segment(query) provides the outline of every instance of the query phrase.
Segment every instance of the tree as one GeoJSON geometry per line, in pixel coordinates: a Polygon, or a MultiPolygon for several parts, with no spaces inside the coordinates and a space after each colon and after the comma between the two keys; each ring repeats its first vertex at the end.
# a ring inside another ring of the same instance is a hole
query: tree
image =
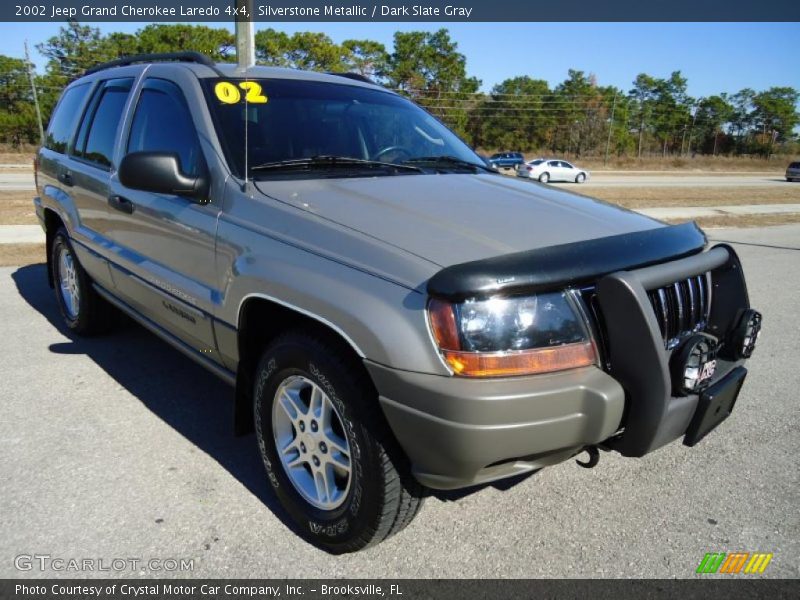
{"type": "Polygon", "coordinates": [[[473,95],[481,85],[479,80],[466,74],[466,57],[457,51],[457,43],[452,40],[446,28],[434,32],[397,32],[394,36],[394,51],[389,60],[387,78],[389,85],[402,91],[441,118],[459,134],[464,135],[468,134],[469,110],[477,107],[481,103],[473,95]]]}
{"type": "MultiPolygon", "coordinates": [[[[598,88],[594,76],[588,76],[582,71],[570,69],[566,80],[557,86],[553,106],[557,111],[560,128],[561,148],[565,148],[567,152],[572,151],[579,157],[587,147],[598,146],[606,130],[605,121],[609,112],[602,94],[598,88]]],[[[557,147],[554,138],[553,149],[557,147]]]]}
{"type": "Polygon", "coordinates": [[[28,101],[30,97],[30,88],[25,61],[21,59],[0,55],[0,110],[11,110],[19,101],[28,101]]]}
{"type": "Polygon", "coordinates": [[[698,102],[696,118],[696,134],[699,140],[698,145],[702,152],[706,153],[710,151],[711,155],[716,155],[719,144],[719,137],[723,130],[723,126],[733,118],[734,108],[729,102],[725,93],[719,95],[715,95],[704,98],[698,102]]]}
{"type": "Polygon", "coordinates": [[[94,27],[81,25],[74,21],[68,21],[67,26],[62,26],[57,35],[50,38],[45,42],[35,45],[40,53],[48,58],[47,70],[54,75],[58,75],[64,80],[64,84],[80,75],[87,69],[97,64],[111,59],[115,57],[109,45],[104,43],[99,29],[94,27]]]}
{"type": "Polygon", "coordinates": [[[258,63],[266,65],[327,72],[342,72],[347,70],[346,58],[350,57],[350,51],[345,48],[334,43],[329,36],[323,33],[307,32],[297,32],[291,36],[270,28],[256,33],[255,37],[256,55],[258,63]]]}
{"type": "Polygon", "coordinates": [[[733,112],[731,117],[732,123],[735,134],[738,152],[747,151],[745,150],[747,136],[752,126],[752,106],[756,93],[751,88],[745,88],[732,96],[732,100],[733,112]]]}
{"type": "Polygon", "coordinates": [[[17,146],[25,142],[33,143],[38,139],[38,128],[36,115],[32,100],[32,94],[25,61],[21,59],[0,55],[0,141],[17,146]]]}
{"type": "Polygon", "coordinates": [[[549,132],[553,124],[552,114],[543,110],[552,93],[547,82],[543,80],[533,79],[527,76],[520,76],[503,81],[494,87],[479,109],[482,117],[477,121],[483,126],[480,136],[473,135],[482,146],[527,151],[543,147],[547,144],[549,132]]]}
{"type": "Polygon", "coordinates": [[[305,32],[298,32],[291,36],[287,55],[290,63],[293,68],[305,70],[313,70],[327,72],[345,72],[343,48],[334,43],[329,36],[323,33],[305,32]]]}
{"type": "Polygon", "coordinates": [[[223,28],[213,28],[202,25],[191,25],[190,24],[151,24],[138,31],[134,37],[137,42],[136,51],[140,53],[149,53],[172,52],[183,50],[197,51],[209,56],[212,60],[222,62],[228,60],[232,57],[235,47],[235,39],[231,32],[223,28]]]}
{"type": "Polygon", "coordinates": [[[775,132],[778,140],[788,139],[794,129],[800,122],[800,116],[797,111],[797,104],[800,99],[800,93],[791,87],[773,87],[757,94],[752,98],[753,112],[753,124],[765,134],[775,132]]]}
{"type": "Polygon", "coordinates": [[[343,41],[342,46],[346,52],[344,57],[344,63],[348,71],[355,72],[374,80],[380,80],[384,78],[388,67],[389,56],[384,45],[378,42],[367,40],[351,40],[343,41]]]}
{"type": "Polygon", "coordinates": [[[637,76],[634,82],[634,86],[629,93],[629,97],[633,101],[635,109],[635,116],[638,122],[638,137],[637,156],[641,158],[643,148],[644,136],[648,119],[651,115],[658,93],[658,82],[655,78],[643,73],[637,76]]]}
{"type": "Polygon", "coordinates": [[[660,140],[662,156],[666,157],[671,141],[675,147],[678,132],[683,132],[690,119],[690,105],[692,101],[687,94],[687,79],[683,77],[679,70],[671,73],[670,78],[656,80],[656,93],[653,118],[655,136],[660,140]]]}
{"type": "Polygon", "coordinates": [[[255,35],[255,40],[256,58],[258,63],[269,66],[284,67],[289,67],[290,65],[288,54],[290,47],[290,38],[286,33],[269,28],[264,30],[258,31],[255,35]]]}

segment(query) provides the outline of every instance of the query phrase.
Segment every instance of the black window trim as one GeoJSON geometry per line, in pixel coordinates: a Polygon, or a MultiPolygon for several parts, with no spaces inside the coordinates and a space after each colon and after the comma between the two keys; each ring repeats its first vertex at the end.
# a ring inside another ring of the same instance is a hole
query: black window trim
{"type": "Polygon", "coordinates": [[[78,130],[81,125],[85,111],[91,103],[94,96],[96,82],[76,82],[66,87],[61,94],[52,113],[48,127],[45,133],[45,142],[42,146],[50,151],[60,155],[68,157],[72,155],[72,150],[78,130]],[[67,139],[66,143],[65,150],[61,152],[52,148],[47,145],[47,140],[50,134],[54,119],[67,93],[78,88],[84,86],[88,87],[85,97],[79,107],[80,115],[73,125],[67,139]]]}
{"type": "Polygon", "coordinates": [[[162,76],[149,76],[145,74],[139,83],[132,91],[132,95],[128,117],[125,120],[122,134],[123,142],[122,146],[123,152],[123,157],[127,155],[133,126],[136,115],[143,92],[149,89],[157,89],[164,93],[171,94],[172,92],[159,87],[159,84],[167,84],[176,88],[180,94],[179,98],[185,107],[194,128],[202,163],[199,170],[208,172],[208,163],[202,142],[201,129],[197,127],[194,116],[185,91],[178,81],[168,79],[162,76]]]}
{"type": "MultiPolygon", "coordinates": [[[[137,75],[122,77],[114,77],[95,81],[89,100],[85,105],[80,119],[67,149],[67,156],[71,159],[82,164],[107,172],[111,171],[114,164],[106,165],[75,154],[75,147],[78,142],[78,138],[83,128],[84,123],[88,123],[84,145],[88,140],[88,136],[94,123],[95,116],[106,87],[112,82],[130,80],[130,87],[126,101],[126,105],[130,102],[131,93],[135,90],[137,75]]],[[[118,129],[124,119],[125,113],[124,109],[118,129]]],[[[115,131],[115,147],[118,140],[115,131]]]]}

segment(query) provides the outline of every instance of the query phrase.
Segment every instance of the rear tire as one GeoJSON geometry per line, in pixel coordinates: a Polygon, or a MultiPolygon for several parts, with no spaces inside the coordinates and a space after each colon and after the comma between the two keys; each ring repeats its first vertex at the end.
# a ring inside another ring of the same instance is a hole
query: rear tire
{"type": "Polygon", "coordinates": [[[255,374],[254,401],[255,427],[260,451],[272,489],[304,538],[325,551],[338,554],[357,551],[380,542],[407,526],[417,514],[423,502],[423,489],[412,477],[408,461],[393,437],[378,406],[377,395],[371,382],[355,360],[347,360],[347,353],[334,341],[318,335],[297,332],[283,335],[265,349],[255,374]]]}
{"type": "Polygon", "coordinates": [[[543,173],[539,176],[538,181],[542,183],[548,183],[550,179],[550,177],[549,173],[545,172],[546,173],[543,173]]]}
{"type": "Polygon", "coordinates": [[[99,334],[108,330],[111,319],[112,308],[93,288],[91,279],[80,264],[65,229],[61,227],[55,234],[51,248],[51,260],[56,298],[60,313],[68,329],[82,336],[89,336],[99,334]]]}

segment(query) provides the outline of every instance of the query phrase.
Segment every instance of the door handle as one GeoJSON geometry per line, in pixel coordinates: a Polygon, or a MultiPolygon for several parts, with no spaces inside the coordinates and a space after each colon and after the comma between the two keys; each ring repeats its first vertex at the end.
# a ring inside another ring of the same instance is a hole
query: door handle
{"type": "Polygon", "coordinates": [[[108,197],[108,204],[113,208],[120,211],[131,215],[134,211],[134,204],[129,200],[121,196],[117,195],[112,195],[108,197]]]}
{"type": "Polygon", "coordinates": [[[73,178],[71,172],[67,171],[65,172],[61,172],[58,176],[59,181],[65,185],[70,187],[74,185],[73,178]]]}

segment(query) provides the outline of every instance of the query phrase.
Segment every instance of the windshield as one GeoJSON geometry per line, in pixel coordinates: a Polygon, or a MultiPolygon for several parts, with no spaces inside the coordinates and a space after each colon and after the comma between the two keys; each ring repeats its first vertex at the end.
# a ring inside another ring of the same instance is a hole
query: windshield
{"type": "MultiPolygon", "coordinates": [[[[349,85],[286,79],[259,79],[255,80],[212,79],[203,81],[216,127],[231,168],[240,176],[244,175],[246,139],[248,176],[272,177],[277,169],[264,169],[264,165],[322,157],[337,157],[395,164],[413,164],[421,159],[447,157],[452,163],[437,165],[439,169],[449,168],[456,170],[460,161],[483,167],[484,163],[464,142],[437,120],[412,102],[389,92],[349,85]]],[[[337,166],[334,176],[342,176],[342,164],[329,161],[315,161],[319,168],[337,166]]],[[[352,161],[344,166],[351,170],[363,169],[365,165],[352,161]]],[[[297,176],[314,176],[305,171],[297,171],[297,176]]],[[[424,172],[420,168],[402,172],[424,172]]]]}

